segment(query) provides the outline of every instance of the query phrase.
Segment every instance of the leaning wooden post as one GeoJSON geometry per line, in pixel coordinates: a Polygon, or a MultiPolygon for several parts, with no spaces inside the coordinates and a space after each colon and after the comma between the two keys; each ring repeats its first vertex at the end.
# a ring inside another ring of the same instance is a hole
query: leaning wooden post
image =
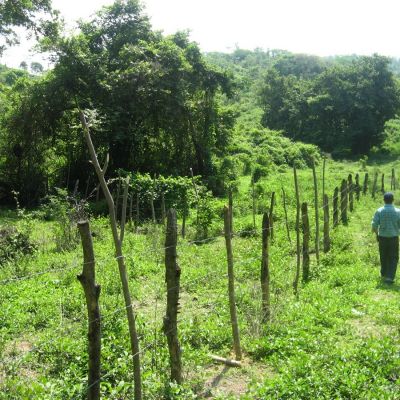
{"type": "Polygon", "coordinates": [[[339,201],[339,188],[337,187],[336,186],[334,190],[333,201],[333,227],[335,227],[339,225],[339,209],[338,205],[339,201]]]}
{"type": "Polygon", "coordinates": [[[199,196],[197,186],[195,182],[193,170],[191,167],[190,170],[192,180],[192,184],[195,192],[196,202],[196,223],[197,231],[199,228],[199,196]]]}
{"type": "Polygon", "coordinates": [[[349,203],[349,211],[352,212],[353,212],[354,208],[354,187],[352,178],[352,174],[349,174],[348,177],[348,183],[347,188],[349,203]]]}
{"type": "Polygon", "coordinates": [[[295,278],[293,283],[293,287],[295,295],[298,296],[298,286],[300,275],[301,254],[300,245],[300,202],[298,184],[297,173],[295,165],[293,167],[296,198],[296,253],[297,257],[296,262],[296,271],[295,278]]]}
{"type": "Polygon", "coordinates": [[[92,238],[88,221],[78,221],[78,227],[81,238],[84,258],[83,269],[81,274],[77,276],[83,288],[86,300],[88,316],[88,354],[89,358],[88,363],[89,368],[88,377],[88,381],[87,400],[96,400],[100,399],[100,386],[101,380],[100,376],[101,356],[101,324],[99,302],[100,290],[100,286],[95,283],[95,261],[93,247],[92,238]]]}
{"type": "Polygon", "coordinates": [[[275,192],[272,192],[271,197],[270,207],[269,212],[269,222],[270,236],[272,242],[274,239],[274,228],[273,215],[275,200],[275,192]]]}
{"type": "Polygon", "coordinates": [[[263,217],[262,228],[262,249],[261,272],[260,276],[261,280],[262,304],[262,321],[265,322],[270,319],[270,290],[269,286],[270,282],[269,269],[269,249],[270,227],[270,220],[269,213],[265,212],[263,217]]]}
{"type": "Polygon", "coordinates": [[[99,180],[108,205],[110,221],[118,265],[127,315],[134,369],[134,400],[142,400],[141,372],[140,367],[140,354],[139,341],[136,329],[136,323],[132,305],[131,297],[129,288],[128,279],[122,248],[119,236],[113,198],[112,197],[104,177],[104,173],[99,164],[93,143],[91,139],[90,132],[84,114],[80,110],[80,118],[92,163],[94,167],[99,180]]]}
{"type": "Polygon", "coordinates": [[[301,206],[302,224],[303,239],[302,254],[302,278],[304,282],[309,281],[310,265],[309,245],[310,235],[310,231],[308,214],[308,210],[307,203],[303,202],[301,206]]]}
{"type": "Polygon", "coordinates": [[[347,224],[348,220],[347,212],[348,202],[348,195],[347,182],[344,178],[342,181],[341,188],[341,220],[343,224],[347,224]]]}
{"type": "Polygon", "coordinates": [[[360,199],[360,191],[361,191],[359,179],[359,175],[358,172],[355,176],[355,188],[356,200],[359,201],[360,199]]]}
{"type": "Polygon", "coordinates": [[[291,240],[289,226],[288,222],[288,218],[286,204],[286,194],[282,186],[281,191],[282,189],[283,206],[284,206],[285,222],[286,228],[288,240],[290,244],[292,243],[291,240]]]}
{"type": "Polygon", "coordinates": [[[384,176],[384,173],[382,173],[381,182],[381,192],[382,194],[385,193],[384,178],[385,174],[384,176]]]}
{"type": "Polygon", "coordinates": [[[365,173],[365,176],[363,184],[363,195],[366,195],[368,188],[369,178],[368,173],[365,173]]]}
{"type": "Polygon", "coordinates": [[[329,221],[329,199],[327,194],[325,194],[323,198],[324,219],[324,252],[327,253],[330,249],[330,242],[329,221]]]}
{"type": "Polygon", "coordinates": [[[314,182],[314,197],[315,219],[315,226],[316,230],[315,241],[315,246],[316,258],[318,264],[319,262],[319,220],[318,191],[317,180],[315,166],[314,160],[312,160],[313,184],[314,182]]]}
{"type": "Polygon", "coordinates": [[[228,275],[228,284],[229,300],[231,321],[233,338],[235,355],[237,360],[241,360],[242,355],[241,350],[239,332],[236,310],[235,290],[234,285],[234,274],[233,257],[231,237],[229,208],[226,205],[224,208],[224,228],[226,247],[227,253],[228,275]]]}
{"type": "Polygon", "coordinates": [[[151,193],[150,198],[150,204],[152,219],[153,224],[156,224],[156,217],[154,203],[153,193],[151,193]]]}
{"type": "Polygon", "coordinates": [[[377,184],[378,176],[378,172],[376,172],[374,176],[374,178],[372,190],[372,197],[374,200],[376,196],[377,184]]]}
{"type": "Polygon", "coordinates": [[[170,379],[178,384],[182,384],[182,373],[181,350],[178,337],[177,317],[179,310],[180,275],[181,271],[177,261],[177,253],[176,249],[177,243],[177,218],[175,209],[169,209],[167,216],[167,222],[165,248],[166,284],[167,282],[167,302],[166,315],[164,318],[163,330],[167,338],[170,360],[170,379]]]}

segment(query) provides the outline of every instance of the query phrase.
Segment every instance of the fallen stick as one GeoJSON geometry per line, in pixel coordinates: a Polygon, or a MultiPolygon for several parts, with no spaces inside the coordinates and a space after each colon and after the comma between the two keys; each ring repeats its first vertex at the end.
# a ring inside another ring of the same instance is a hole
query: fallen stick
{"type": "Polygon", "coordinates": [[[240,367],[242,366],[240,361],[235,360],[227,358],[220,357],[215,355],[210,355],[211,359],[217,362],[219,362],[225,364],[229,366],[236,367],[240,367]]]}

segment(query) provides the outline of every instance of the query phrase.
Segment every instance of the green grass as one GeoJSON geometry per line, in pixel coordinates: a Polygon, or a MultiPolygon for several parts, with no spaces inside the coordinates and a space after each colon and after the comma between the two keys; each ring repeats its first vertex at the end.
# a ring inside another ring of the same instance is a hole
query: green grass
{"type": "MultiPolygon", "coordinates": [[[[139,334],[141,339],[145,399],[197,399],[208,393],[217,399],[400,399],[399,381],[400,371],[399,352],[400,286],[380,286],[378,279],[378,255],[375,241],[369,227],[372,214],[380,202],[367,196],[357,203],[347,226],[332,230],[332,251],[322,255],[319,266],[312,255],[311,281],[301,284],[298,299],[294,297],[292,287],[296,262],[293,247],[287,240],[280,192],[282,185],[287,193],[292,242],[295,242],[294,224],[295,210],[292,171],[288,170],[263,179],[259,188],[257,227],[261,226],[262,213],[269,205],[270,193],[276,190],[275,240],[270,249],[272,321],[264,326],[261,320],[259,276],[260,272],[260,235],[233,238],[237,305],[242,345],[245,355],[243,369],[229,369],[211,364],[209,354],[232,355],[232,344],[227,291],[227,270],[222,217],[215,218],[210,233],[216,239],[201,245],[193,245],[194,229],[189,226],[188,239],[180,239],[178,251],[182,285],[179,320],[179,332],[182,348],[185,383],[181,388],[169,383],[168,353],[162,327],[166,298],[164,278],[164,233],[161,227],[145,226],[146,234],[138,234],[131,230],[127,232],[124,245],[139,334]]],[[[80,399],[85,397],[86,377],[86,310],[82,288],[75,276],[81,272],[82,256],[80,246],[60,253],[54,244],[55,223],[33,220],[32,238],[38,245],[37,254],[0,266],[0,399],[80,399]],[[36,275],[49,269],[55,272],[36,275]]],[[[97,281],[101,284],[102,338],[102,373],[106,374],[101,385],[103,399],[133,398],[133,374],[124,304],[107,219],[93,219],[91,223],[97,264],[97,281]]],[[[252,228],[251,203],[249,177],[242,177],[234,202],[234,231],[252,228]]],[[[331,196],[334,188],[350,172],[364,174],[355,163],[330,163],[327,172],[326,192],[331,196]]],[[[300,170],[301,201],[309,201],[313,248],[314,223],[312,174],[310,170],[300,170]]],[[[6,211],[0,218],[2,223],[25,224],[6,211]]],[[[391,165],[380,167],[389,178],[391,165]]],[[[371,177],[375,168],[367,167],[371,177]]]]}

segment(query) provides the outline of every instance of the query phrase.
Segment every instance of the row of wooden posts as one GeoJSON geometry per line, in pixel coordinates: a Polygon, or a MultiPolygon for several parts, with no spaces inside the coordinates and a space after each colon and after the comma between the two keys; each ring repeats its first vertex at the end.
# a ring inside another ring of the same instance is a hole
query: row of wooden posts
{"type": "MultiPolygon", "coordinates": [[[[135,324],[136,319],[132,305],[122,247],[127,207],[128,189],[128,180],[125,186],[123,200],[121,225],[118,229],[114,202],[104,178],[105,166],[100,168],[85,118],[81,112],[81,120],[92,161],[108,204],[111,224],[116,252],[116,259],[119,269],[128,321],[134,370],[134,400],[142,400],[140,349],[135,324]]],[[[98,303],[100,288],[95,282],[95,264],[89,222],[85,221],[78,224],[82,240],[84,256],[84,265],[82,273],[78,278],[84,289],[87,305],[89,321],[89,372],[87,392],[87,398],[92,400],[100,398],[100,383],[101,321],[98,303]]],[[[170,375],[171,381],[182,383],[181,350],[178,338],[178,322],[177,317],[179,306],[180,278],[181,271],[177,262],[177,221],[176,212],[172,209],[167,212],[167,223],[165,247],[165,258],[167,294],[167,305],[163,328],[167,341],[170,358],[170,375]]],[[[214,359],[233,365],[239,365],[242,355],[236,309],[234,275],[234,263],[232,246],[233,228],[233,199],[230,195],[229,205],[224,208],[224,234],[227,254],[229,303],[233,341],[236,360],[225,359],[214,355],[214,359]]],[[[296,195],[296,254],[297,258],[296,273],[293,285],[295,294],[298,295],[301,260],[303,267],[303,280],[309,279],[310,265],[310,234],[308,212],[308,204],[300,201],[296,169],[294,167],[294,176],[296,195]],[[300,226],[302,226],[303,238],[301,247],[300,226]]],[[[261,269],[261,288],[262,320],[266,323],[270,318],[270,304],[269,247],[274,234],[273,219],[273,208],[276,194],[272,194],[270,210],[263,215],[262,234],[261,269]]],[[[352,175],[342,180],[340,191],[340,209],[339,205],[339,187],[335,188],[333,199],[333,227],[339,225],[339,208],[341,222],[346,225],[348,221],[347,210],[353,211],[355,198],[360,201],[360,193],[366,194],[368,189],[368,174],[365,175],[363,187],[361,189],[358,173],[353,184],[352,175]]],[[[325,190],[325,183],[323,178],[324,242],[324,252],[330,251],[329,225],[329,200],[325,190]]],[[[319,262],[319,210],[315,168],[313,165],[314,189],[315,195],[316,231],[315,250],[317,262],[319,262]]],[[[285,193],[282,189],[287,234],[290,241],[290,233],[287,216],[285,193]]],[[[376,196],[378,175],[375,173],[371,196],[376,196]]],[[[391,187],[395,189],[396,182],[392,171],[391,187]]],[[[384,177],[383,175],[381,191],[384,191],[384,177]]],[[[322,170],[325,177],[325,159],[322,170]]]]}

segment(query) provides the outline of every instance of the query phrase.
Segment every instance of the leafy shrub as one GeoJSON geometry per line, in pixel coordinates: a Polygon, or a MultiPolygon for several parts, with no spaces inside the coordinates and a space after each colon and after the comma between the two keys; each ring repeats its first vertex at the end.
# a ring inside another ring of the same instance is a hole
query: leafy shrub
{"type": "Polygon", "coordinates": [[[0,265],[17,258],[22,255],[30,255],[34,253],[37,247],[29,240],[29,235],[16,229],[17,228],[7,226],[0,228],[0,265]]]}

